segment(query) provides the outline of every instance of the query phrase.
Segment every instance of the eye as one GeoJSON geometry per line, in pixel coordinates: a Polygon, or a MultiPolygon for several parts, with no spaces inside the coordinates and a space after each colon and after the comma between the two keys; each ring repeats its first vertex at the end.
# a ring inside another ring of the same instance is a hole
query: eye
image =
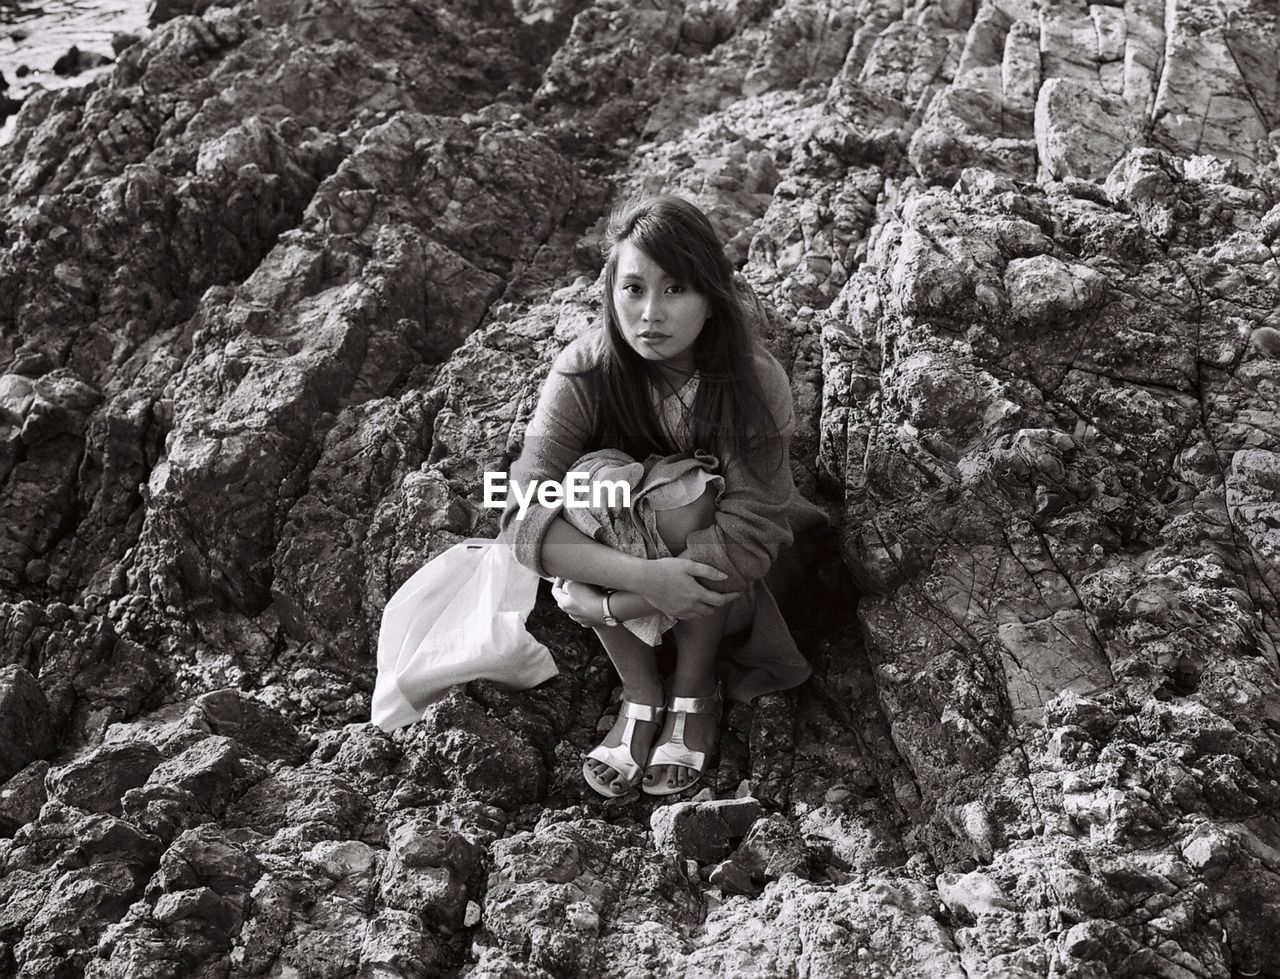
{"type": "Polygon", "coordinates": [[[678,284],[673,285],[668,288],[677,293],[681,293],[685,291],[685,286],[678,284]]]}
{"type": "Polygon", "coordinates": [[[638,293],[640,289],[639,285],[633,282],[623,283],[621,287],[623,292],[629,292],[634,289],[638,293]]]}

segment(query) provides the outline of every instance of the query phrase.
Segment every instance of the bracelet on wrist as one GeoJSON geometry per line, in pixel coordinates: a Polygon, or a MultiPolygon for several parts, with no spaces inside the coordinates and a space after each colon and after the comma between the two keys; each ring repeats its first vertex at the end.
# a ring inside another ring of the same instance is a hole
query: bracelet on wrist
{"type": "Polygon", "coordinates": [[[602,599],[603,619],[603,624],[612,627],[618,626],[621,622],[612,612],[610,605],[610,599],[613,592],[606,589],[602,599]]]}

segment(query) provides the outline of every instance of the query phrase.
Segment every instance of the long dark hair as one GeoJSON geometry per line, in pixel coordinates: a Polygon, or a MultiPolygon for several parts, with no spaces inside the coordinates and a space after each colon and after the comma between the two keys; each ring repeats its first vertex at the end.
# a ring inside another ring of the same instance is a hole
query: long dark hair
{"type": "Polygon", "coordinates": [[[641,462],[650,454],[671,455],[680,451],[659,419],[648,390],[658,381],[659,367],[634,352],[623,335],[613,297],[620,244],[627,240],[644,252],[676,282],[705,296],[712,312],[693,346],[694,366],[700,378],[692,410],[693,447],[721,456],[732,455],[758,473],[758,466],[779,465],[781,457],[770,459],[760,449],[780,446],[777,424],[761,395],[759,379],[753,367],[754,340],[750,321],[733,278],[733,267],[707,216],[695,204],[674,195],[656,195],[634,200],[613,211],[606,231],[602,350],[595,364],[584,370],[595,411],[591,448],[618,447],[641,462]]]}

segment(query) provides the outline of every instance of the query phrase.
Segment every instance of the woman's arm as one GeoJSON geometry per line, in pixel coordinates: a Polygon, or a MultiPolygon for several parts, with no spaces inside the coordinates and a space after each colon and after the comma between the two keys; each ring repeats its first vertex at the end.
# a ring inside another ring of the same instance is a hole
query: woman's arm
{"type": "Polygon", "coordinates": [[[743,591],[767,574],[780,550],[794,541],[786,515],[795,488],[790,469],[789,446],[780,446],[781,464],[763,477],[748,472],[742,463],[730,461],[725,467],[726,490],[719,499],[712,526],[691,532],[686,539],[685,557],[721,569],[727,576],[712,586],[718,591],[743,591]]]}
{"type": "MultiPolygon", "coordinates": [[[[573,619],[583,625],[598,626],[604,623],[604,589],[588,583],[557,578],[552,594],[562,609],[573,619]]],[[[661,611],[638,593],[625,591],[614,591],[609,599],[609,608],[614,617],[623,621],[655,614],[661,611]]],[[[737,593],[716,593],[707,591],[710,600],[706,604],[706,609],[689,615],[684,618],[701,617],[737,598],[737,593]]]]}
{"type": "Polygon", "coordinates": [[[645,585],[645,566],[649,563],[646,559],[621,552],[597,541],[578,530],[558,515],[550,524],[543,539],[541,551],[541,562],[548,575],[619,590],[638,591],[645,585]]]}
{"type": "Polygon", "coordinates": [[[737,592],[720,593],[707,587],[706,582],[720,582],[726,575],[715,567],[680,556],[651,560],[619,552],[584,535],[561,518],[557,518],[548,530],[543,542],[542,563],[555,577],[615,589],[631,597],[622,597],[623,607],[636,615],[615,613],[621,619],[661,611],[680,619],[700,616],[735,599],[737,592]]]}
{"type": "MultiPolygon", "coordinates": [[[[558,578],[552,590],[552,595],[563,610],[576,621],[586,626],[598,626],[604,623],[604,598],[606,594],[604,589],[583,582],[567,581],[558,578]]],[[[632,592],[615,591],[609,597],[610,611],[616,619],[625,620],[653,614],[657,611],[640,596],[632,592]]]]}
{"type": "Polygon", "coordinates": [[[641,595],[630,591],[618,591],[611,596],[610,607],[616,617],[620,620],[628,620],[656,614],[658,610],[641,595]]]}
{"type": "MultiPolygon", "coordinates": [[[[517,561],[545,578],[559,577],[638,593],[658,609],[679,617],[693,614],[701,603],[718,603],[721,598],[698,579],[717,580],[724,574],[712,566],[676,558],[653,561],[619,552],[578,531],[560,516],[560,505],[545,507],[532,498],[522,517],[514,492],[510,492],[500,520],[500,535],[511,547],[517,561]]],[[[570,467],[585,452],[590,436],[591,418],[581,380],[558,369],[577,370],[586,364],[586,340],[572,342],[556,360],[540,394],[539,401],[526,432],[522,453],[509,470],[509,486],[518,482],[524,488],[546,481],[563,482],[570,467]]]]}
{"type": "Polygon", "coordinates": [[[790,463],[790,439],[796,423],[789,378],[775,359],[764,354],[761,365],[761,382],[766,401],[780,432],[758,450],[755,469],[748,467],[743,459],[724,458],[725,491],[718,500],[713,525],[688,534],[683,556],[718,568],[727,574],[726,579],[709,584],[714,590],[739,592],[750,588],[754,581],[765,577],[781,549],[793,541],[786,514],[795,489],[790,463]]]}
{"type": "MultiPolygon", "coordinates": [[[[604,577],[617,578],[613,560],[594,549],[608,550],[568,525],[560,516],[561,505],[544,507],[533,496],[522,515],[513,488],[517,484],[531,492],[536,485],[549,481],[563,482],[569,468],[585,451],[590,436],[591,418],[581,380],[565,372],[579,370],[588,363],[587,339],[569,344],[555,360],[541,390],[537,405],[527,427],[521,453],[509,468],[506,505],[499,519],[500,535],[511,547],[517,561],[543,577],[565,576],[544,566],[544,543],[558,524],[553,538],[585,552],[594,559],[597,569],[609,566],[604,577]]],[[[560,569],[563,563],[553,556],[553,562],[560,569]]]]}

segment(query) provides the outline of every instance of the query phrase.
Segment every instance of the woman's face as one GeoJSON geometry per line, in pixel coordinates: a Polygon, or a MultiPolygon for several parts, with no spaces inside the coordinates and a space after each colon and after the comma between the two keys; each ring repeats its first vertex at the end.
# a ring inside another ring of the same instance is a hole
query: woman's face
{"type": "Polygon", "coordinates": [[[704,295],[673,280],[648,254],[627,239],[618,244],[616,276],[613,292],[613,300],[625,340],[634,351],[647,360],[689,370],[693,368],[693,346],[711,314],[711,305],[704,295]]]}

